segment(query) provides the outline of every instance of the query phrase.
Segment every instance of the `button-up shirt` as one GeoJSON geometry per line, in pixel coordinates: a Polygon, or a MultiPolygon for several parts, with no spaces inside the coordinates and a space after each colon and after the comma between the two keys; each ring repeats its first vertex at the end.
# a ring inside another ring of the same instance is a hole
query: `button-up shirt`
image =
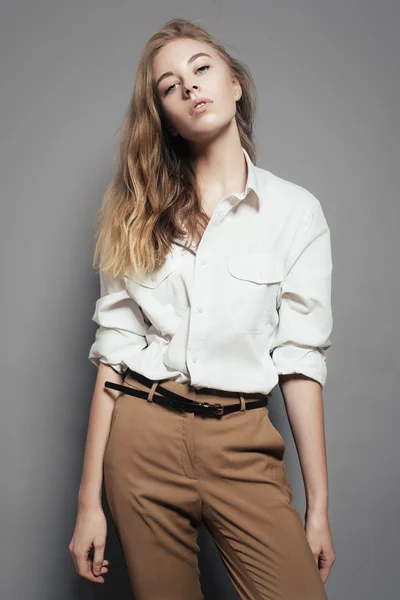
{"type": "Polygon", "coordinates": [[[196,387],[268,394],[279,381],[279,374],[301,373],[325,385],[327,375],[326,352],[331,345],[332,318],[331,303],[331,280],[332,268],[330,231],[319,200],[307,189],[255,165],[242,146],[247,166],[246,191],[227,195],[218,204],[197,248],[193,244],[175,241],[162,267],[151,274],[133,273],[129,276],[111,278],[100,271],[100,296],[96,303],[93,319],[98,325],[88,358],[93,364],[106,363],[122,374],[128,367],[152,379],[169,379],[196,387]]]}

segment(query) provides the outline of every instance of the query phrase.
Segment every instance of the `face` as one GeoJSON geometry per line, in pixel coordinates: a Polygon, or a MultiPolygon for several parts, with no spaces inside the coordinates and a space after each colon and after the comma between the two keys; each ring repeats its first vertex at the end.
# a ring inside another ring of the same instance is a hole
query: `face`
{"type": "Polygon", "coordinates": [[[163,112],[169,125],[170,130],[173,135],[179,134],[186,139],[193,142],[205,141],[215,136],[219,130],[226,128],[235,117],[236,111],[236,103],[241,97],[241,88],[237,79],[229,73],[226,65],[211,46],[199,41],[185,38],[168,42],[156,55],[153,66],[154,72],[154,79],[157,84],[157,91],[163,112]],[[193,99],[206,97],[210,102],[198,110],[193,112],[193,99]]]}

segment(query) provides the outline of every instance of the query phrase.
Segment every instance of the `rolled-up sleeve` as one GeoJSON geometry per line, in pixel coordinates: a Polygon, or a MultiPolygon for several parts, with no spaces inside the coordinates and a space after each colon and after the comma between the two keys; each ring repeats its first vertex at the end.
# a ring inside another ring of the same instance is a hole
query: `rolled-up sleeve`
{"type": "Polygon", "coordinates": [[[123,278],[114,278],[106,275],[100,270],[100,297],[97,301],[92,319],[99,326],[95,334],[95,340],[91,346],[88,358],[97,368],[100,362],[112,366],[114,370],[122,374],[126,369],[128,360],[134,359],[134,355],[142,350],[147,346],[146,333],[148,327],[144,321],[143,314],[138,304],[128,295],[123,278]]]}
{"type": "Polygon", "coordinates": [[[277,328],[271,356],[278,374],[301,373],[317,381],[324,387],[327,376],[327,349],[332,345],[330,337],[332,331],[333,321],[331,305],[331,288],[332,264],[330,231],[319,202],[317,199],[302,220],[291,248],[288,270],[282,282],[278,302],[279,322],[277,328]]]}

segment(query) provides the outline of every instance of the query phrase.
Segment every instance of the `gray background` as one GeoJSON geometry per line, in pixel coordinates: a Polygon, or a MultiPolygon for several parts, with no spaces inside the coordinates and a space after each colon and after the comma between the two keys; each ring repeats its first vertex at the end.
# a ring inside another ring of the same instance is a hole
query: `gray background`
{"type": "MultiPolygon", "coordinates": [[[[97,278],[91,267],[94,231],[93,219],[112,172],[114,146],[133,84],[138,56],[144,42],[166,21],[173,17],[198,18],[251,68],[258,88],[259,106],[256,131],[260,166],[306,187],[319,198],[331,229],[334,261],[333,290],[334,329],[324,396],[330,487],[330,518],[337,558],[326,587],[330,600],[394,598],[397,592],[399,521],[399,395],[395,380],[399,365],[399,203],[399,4],[388,0],[297,0],[229,2],[94,0],[2,0],[0,18],[0,130],[2,282],[2,316],[1,510],[1,597],[5,600],[58,600],[131,597],[123,561],[111,524],[106,555],[112,562],[107,584],[97,585],[77,577],[67,548],[73,531],[89,409],[96,371],[86,357],[97,326],[90,320],[99,291],[97,278]]],[[[236,598],[207,532],[200,531],[202,583],[207,600],[236,598]]],[[[294,505],[304,516],[304,489],[297,456],[280,392],[275,388],[270,416],[287,441],[286,462],[294,490],[294,505]]]]}

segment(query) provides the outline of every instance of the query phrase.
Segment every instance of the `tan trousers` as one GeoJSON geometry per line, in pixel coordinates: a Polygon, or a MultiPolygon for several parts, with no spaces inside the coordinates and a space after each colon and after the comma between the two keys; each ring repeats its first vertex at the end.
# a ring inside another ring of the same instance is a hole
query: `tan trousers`
{"type": "MultiPolygon", "coordinates": [[[[135,600],[204,600],[199,581],[197,527],[203,522],[212,537],[239,597],[248,600],[327,600],[326,592],[307,539],[299,512],[292,506],[292,491],[284,463],[285,444],[281,435],[271,423],[267,407],[235,412],[216,418],[168,408],[145,399],[125,394],[117,398],[104,459],[104,481],[107,498],[125,558],[135,600]]],[[[229,404],[240,401],[238,394],[228,393],[223,397],[197,390],[191,386],[170,381],[161,383],[164,387],[193,400],[229,404]]],[[[149,391],[147,387],[128,374],[123,384],[134,388],[149,391]]],[[[257,399],[257,395],[245,394],[246,401],[257,399]]]]}

